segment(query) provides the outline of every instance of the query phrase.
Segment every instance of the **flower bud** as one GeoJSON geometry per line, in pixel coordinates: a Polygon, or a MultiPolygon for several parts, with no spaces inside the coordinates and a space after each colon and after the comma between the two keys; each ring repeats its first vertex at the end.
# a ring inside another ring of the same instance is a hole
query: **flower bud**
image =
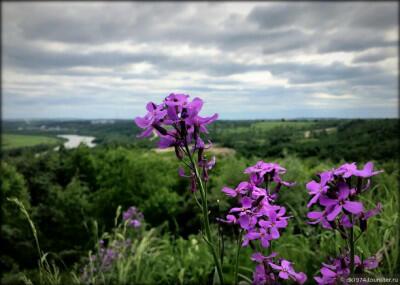
{"type": "Polygon", "coordinates": [[[198,162],[201,163],[204,159],[203,155],[204,151],[204,148],[199,148],[198,151],[198,162]]]}
{"type": "Polygon", "coordinates": [[[360,219],[360,228],[362,232],[366,231],[367,227],[367,220],[365,219],[360,219]]]}
{"type": "Polygon", "coordinates": [[[195,177],[194,172],[191,177],[191,190],[192,192],[196,192],[197,190],[197,186],[195,177]]]}
{"type": "Polygon", "coordinates": [[[154,129],[156,129],[159,133],[163,135],[167,135],[168,133],[166,129],[156,124],[154,124],[152,125],[154,129]]]}
{"type": "Polygon", "coordinates": [[[185,121],[181,120],[183,121],[180,121],[180,126],[181,136],[184,138],[187,134],[186,124],[185,121]]]}
{"type": "Polygon", "coordinates": [[[180,160],[184,159],[183,158],[183,153],[181,149],[181,148],[176,145],[174,146],[176,157],[180,160]]]}

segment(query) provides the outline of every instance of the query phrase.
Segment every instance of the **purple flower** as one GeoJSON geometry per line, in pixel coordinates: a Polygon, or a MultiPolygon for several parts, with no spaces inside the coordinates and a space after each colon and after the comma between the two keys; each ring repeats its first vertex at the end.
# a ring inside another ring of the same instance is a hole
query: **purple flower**
{"type": "Polygon", "coordinates": [[[321,276],[318,276],[314,277],[314,278],[318,285],[332,284],[336,284],[337,274],[336,272],[327,267],[323,267],[320,271],[321,272],[321,276]]]}
{"type": "Polygon", "coordinates": [[[188,101],[189,95],[183,94],[179,94],[171,93],[170,95],[166,97],[164,101],[167,106],[169,107],[173,107],[174,109],[178,109],[179,112],[181,112],[183,107],[185,107],[188,103],[188,101]]]}
{"type": "Polygon", "coordinates": [[[138,137],[149,137],[154,130],[160,138],[159,147],[164,148],[174,146],[178,148],[187,144],[195,143],[196,148],[204,148],[204,143],[200,137],[200,133],[207,133],[207,126],[218,118],[217,113],[210,117],[202,117],[198,115],[204,103],[201,99],[196,97],[190,103],[189,95],[170,93],[159,106],[152,102],[147,104],[146,108],[148,112],[144,117],[136,117],[135,124],[144,130],[138,137]]]}
{"type": "Polygon", "coordinates": [[[307,205],[307,207],[309,207],[314,204],[318,201],[321,195],[326,193],[328,189],[327,183],[333,179],[333,176],[331,171],[327,171],[320,174],[321,179],[319,183],[313,180],[311,182],[307,183],[306,187],[309,191],[309,194],[314,196],[307,205]]]}
{"type": "Polygon", "coordinates": [[[371,162],[367,162],[362,170],[356,170],[354,171],[354,175],[360,177],[364,178],[368,178],[376,175],[383,172],[383,170],[375,171],[373,171],[373,163],[371,162]]]}
{"type": "Polygon", "coordinates": [[[376,208],[361,213],[360,216],[361,219],[366,220],[376,215],[382,211],[382,204],[380,203],[378,203],[376,207],[376,208]]]}
{"type": "Polygon", "coordinates": [[[362,170],[358,170],[356,163],[346,163],[337,168],[330,171],[322,172],[320,175],[321,179],[319,183],[313,180],[306,184],[310,195],[313,195],[307,206],[310,207],[315,204],[323,208],[322,211],[313,211],[308,214],[308,218],[315,220],[309,223],[313,224],[320,223],[323,227],[329,229],[338,228],[351,228],[358,224],[362,231],[366,230],[367,224],[367,219],[377,214],[380,210],[380,203],[376,208],[369,211],[365,211],[361,202],[357,201],[358,196],[370,187],[370,177],[382,172],[383,171],[374,171],[372,162],[367,162],[362,170]],[[356,182],[352,189],[351,183],[356,182]],[[363,183],[363,179],[366,179],[366,183],[363,183]],[[352,179],[353,176],[357,179],[352,179]]]}
{"type": "Polygon", "coordinates": [[[355,162],[351,163],[346,163],[341,166],[335,170],[334,169],[334,174],[338,176],[341,176],[345,178],[348,178],[354,175],[355,176],[364,178],[368,178],[383,172],[382,170],[378,171],[373,171],[373,163],[371,162],[367,162],[362,170],[358,170],[355,162]]]}
{"type": "Polygon", "coordinates": [[[126,221],[130,219],[135,215],[136,215],[137,211],[136,207],[132,206],[129,209],[123,213],[123,220],[126,221]]]}
{"type": "Polygon", "coordinates": [[[227,196],[234,197],[248,193],[249,189],[251,189],[251,184],[247,182],[240,182],[240,184],[234,189],[232,189],[228,187],[223,187],[222,192],[224,192],[227,196]]]}
{"type": "Polygon", "coordinates": [[[242,207],[236,208],[232,208],[230,211],[230,213],[236,212],[240,212],[242,214],[246,214],[252,206],[253,200],[248,197],[243,197],[241,200],[242,207]]]}
{"type": "Polygon", "coordinates": [[[279,174],[283,174],[286,173],[286,169],[280,166],[279,164],[275,163],[266,163],[263,161],[259,161],[253,166],[251,166],[245,169],[244,173],[249,174],[260,174],[258,175],[263,176],[267,173],[272,172],[279,174]]]}
{"type": "Polygon", "coordinates": [[[341,183],[338,185],[339,189],[338,198],[334,199],[331,199],[324,195],[320,198],[321,205],[326,206],[333,206],[332,210],[328,212],[327,217],[328,221],[334,220],[342,211],[344,209],[351,213],[356,214],[360,214],[363,210],[363,204],[360,202],[352,201],[348,200],[350,192],[348,185],[344,183],[341,183]]]}
{"type": "Polygon", "coordinates": [[[332,172],[337,176],[341,176],[344,178],[348,178],[353,175],[356,170],[357,172],[357,167],[355,162],[351,163],[346,163],[341,166],[332,172]]]}
{"type": "Polygon", "coordinates": [[[288,224],[287,221],[288,217],[283,217],[285,210],[284,206],[283,208],[282,206],[283,212],[281,209],[279,213],[275,212],[275,210],[270,210],[268,213],[268,220],[261,220],[260,219],[259,224],[261,227],[269,229],[271,239],[276,239],[280,238],[279,229],[286,228],[288,224]]]}
{"type": "Polygon", "coordinates": [[[214,155],[211,160],[206,160],[208,159],[201,158],[198,164],[202,169],[202,176],[204,180],[204,181],[208,181],[209,177],[208,174],[209,170],[210,170],[215,166],[216,162],[216,158],[214,155]]]}
{"type": "Polygon", "coordinates": [[[256,267],[254,272],[253,273],[253,285],[262,285],[270,283],[271,281],[275,281],[275,277],[273,273],[268,274],[265,269],[265,266],[262,264],[258,264],[256,267]]]}
{"type": "Polygon", "coordinates": [[[229,213],[235,213],[239,214],[238,222],[241,227],[246,230],[247,230],[254,226],[255,225],[257,221],[252,212],[251,209],[253,201],[248,197],[245,197],[241,199],[241,201],[242,207],[236,208],[232,208],[229,213]]]}
{"type": "Polygon", "coordinates": [[[281,260],[281,265],[277,265],[270,262],[269,265],[274,269],[279,271],[279,277],[286,280],[290,278],[300,284],[303,284],[306,280],[307,278],[305,274],[301,272],[299,273],[295,272],[292,266],[292,263],[284,259],[281,260]]]}
{"type": "Polygon", "coordinates": [[[252,253],[251,260],[252,260],[259,263],[262,263],[266,261],[270,262],[272,259],[273,258],[277,256],[277,253],[275,252],[271,253],[269,256],[265,256],[260,253],[261,252],[257,252],[253,254],[252,253]]]}
{"type": "MultiPolygon", "coordinates": [[[[315,220],[307,223],[311,224],[320,224],[324,227],[322,228],[331,229],[332,229],[332,227],[326,217],[327,213],[327,210],[323,210],[325,211],[317,211],[309,212],[307,215],[308,218],[313,220],[315,220]]],[[[328,210],[330,209],[328,208],[327,208],[328,210]]]]}
{"type": "MultiPolygon", "coordinates": [[[[267,163],[259,160],[256,164],[245,169],[244,173],[251,175],[250,176],[250,182],[255,185],[258,186],[264,182],[268,183],[273,181],[279,185],[282,184],[283,185],[289,187],[294,185],[294,183],[286,182],[281,179],[280,175],[286,173],[286,169],[282,167],[276,163],[267,163]]],[[[277,187],[279,190],[279,186],[277,187]]]]}
{"type": "MultiPolygon", "coordinates": [[[[289,217],[285,215],[286,211],[285,207],[276,205],[277,193],[282,186],[292,186],[293,184],[282,180],[280,176],[286,172],[286,169],[275,163],[267,163],[259,160],[256,164],[245,169],[244,173],[249,174],[249,180],[242,182],[234,189],[225,186],[222,190],[227,196],[237,198],[241,202],[241,207],[235,207],[230,210],[226,220],[219,220],[227,223],[238,224],[244,231],[242,246],[246,246],[253,241],[259,241],[262,247],[266,248],[270,246],[272,240],[280,238],[280,230],[287,227],[289,217]],[[273,183],[276,187],[272,187],[273,183]],[[274,189],[273,194],[271,190],[274,189]]],[[[266,257],[259,253],[254,253],[251,259],[259,263],[256,267],[253,276],[253,284],[275,284],[278,280],[279,276],[274,272],[270,264],[272,264],[272,258],[276,256],[276,253],[266,257]]],[[[296,273],[291,266],[287,278],[295,280],[298,284],[303,284],[307,278],[304,273],[296,273]]],[[[286,263],[279,274],[283,276],[286,269],[286,263]]]]}
{"type": "Polygon", "coordinates": [[[271,270],[270,266],[268,264],[277,255],[274,251],[271,255],[267,256],[263,256],[261,253],[257,252],[258,253],[254,253],[251,257],[251,261],[252,260],[258,263],[253,274],[253,284],[260,285],[269,284],[274,283],[277,279],[275,275],[271,270]]]}
{"type": "MultiPolygon", "coordinates": [[[[346,254],[335,259],[331,259],[331,264],[322,263],[323,266],[320,270],[321,276],[314,277],[315,281],[320,285],[346,284],[348,284],[347,279],[350,275],[350,268],[349,270],[350,262],[350,258],[346,254]]],[[[355,255],[354,260],[355,272],[362,273],[367,269],[369,270],[374,269],[378,266],[378,260],[374,257],[370,257],[362,261],[359,256],[355,255]]]]}
{"type": "Polygon", "coordinates": [[[127,224],[129,226],[133,228],[137,228],[141,226],[141,220],[143,219],[143,215],[142,213],[138,211],[136,207],[133,206],[123,213],[123,222],[124,220],[127,224]]]}
{"type": "Polygon", "coordinates": [[[259,239],[261,243],[261,246],[265,248],[269,247],[270,243],[271,242],[269,242],[272,238],[266,230],[267,229],[261,228],[257,229],[259,230],[250,229],[246,235],[245,236],[243,244],[245,246],[247,245],[249,241],[259,239]]]}
{"type": "Polygon", "coordinates": [[[379,262],[376,257],[372,256],[374,257],[370,257],[366,259],[362,262],[362,266],[364,269],[368,269],[369,270],[377,268],[379,264],[379,262]]]}
{"type": "Polygon", "coordinates": [[[135,219],[136,220],[131,220],[129,224],[131,226],[135,228],[137,228],[141,226],[141,222],[140,221],[135,219]]]}
{"type": "Polygon", "coordinates": [[[159,128],[160,126],[167,113],[167,111],[163,109],[163,105],[157,105],[152,102],[149,102],[146,106],[146,108],[148,112],[144,117],[136,117],[134,122],[138,125],[137,126],[143,129],[146,129],[137,137],[146,137],[150,136],[153,131],[154,130],[158,130],[160,134],[159,128]]]}

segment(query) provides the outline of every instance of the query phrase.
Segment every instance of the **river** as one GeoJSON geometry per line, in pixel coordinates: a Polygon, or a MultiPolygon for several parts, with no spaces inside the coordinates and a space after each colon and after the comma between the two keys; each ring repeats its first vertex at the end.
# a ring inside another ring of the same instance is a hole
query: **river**
{"type": "Polygon", "coordinates": [[[96,145],[93,141],[95,140],[95,137],[87,136],[74,135],[70,135],[66,134],[67,135],[57,135],[57,137],[63,138],[68,140],[64,143],[64,147],[67,149],[75,148],[79,146],[82,143],[88,146],[89,147],[93,147],[96,145]]]}

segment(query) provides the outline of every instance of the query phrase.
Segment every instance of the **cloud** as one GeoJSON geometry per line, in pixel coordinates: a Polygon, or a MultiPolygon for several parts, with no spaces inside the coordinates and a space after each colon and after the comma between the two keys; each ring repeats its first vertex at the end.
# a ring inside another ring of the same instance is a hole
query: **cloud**
{"type": "Polygon", "coordinates": [[[97,117],[130,117],[139,114],[148,100],[158,101],[174,90],[206,98],[205,112],[220,112],[221,118],[303,117],[322,115],[329,106],[329,114],[351,116],[350,111],[343,113],[342,103],[349,110],[354,109],[354,116],[397,116],[397,85],[398,3],[326,2],[290,2],[218,3],[94,2],[73,3],[53,2],[5,2],[3,7],[3,113],[5,117],[68,116],[97,117]]]}
{"type": "Polygon", "coordinates": [[[367,51],[366,53],[362,53],[354,57],[353,62],[356,63],[373,63],[385,60],[389,58],[396,58],[398,54],[398,50],[394,49],[380,49],[382,50],[377,50],[367,51]]]}

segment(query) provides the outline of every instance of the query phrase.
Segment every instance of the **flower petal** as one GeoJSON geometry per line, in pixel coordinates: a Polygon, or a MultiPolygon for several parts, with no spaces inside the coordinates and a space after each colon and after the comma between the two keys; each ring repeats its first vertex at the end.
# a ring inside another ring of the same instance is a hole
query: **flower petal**
{"type": "Polygon", "coordinates": [[[362,212],[363,210],[363,204],[361,202],[351,201],[346,201],[343,206],[346,210],[354,214],[358,214],[362,212]]]}
{"type": "Polygon", "coordinates": [[[332,212],[330,212],[327,216],[327,220],[329,221],[333,221],[342,210],[342,206],[338,205],[337,205],[332,212]]]}
{"type": "Polygon", "coordinates": [[[236,197],[237,196],[237,192],[233,189],[228,187],[224,187],[222,188],[222,192],[223,192],[228,196],[232,197],[236,197]]]}

